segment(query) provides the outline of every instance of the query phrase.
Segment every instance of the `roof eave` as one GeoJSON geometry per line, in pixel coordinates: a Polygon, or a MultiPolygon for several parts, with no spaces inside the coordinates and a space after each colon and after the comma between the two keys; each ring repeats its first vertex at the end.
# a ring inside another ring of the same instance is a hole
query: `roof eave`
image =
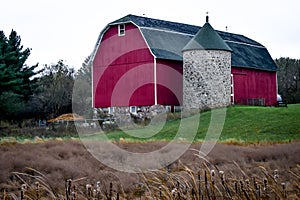
{"type": "Polygon", "coordinates": [[[203,51],[211,51],[209,50],[222,51],[232,52],[234,51],[230,48],[231,49],[224,49],[210,48],[201,49],[197,48],[192,48],[188,49],[183,49],[182,52],[191,51],[196,51],[194,50],[203,51]]]}

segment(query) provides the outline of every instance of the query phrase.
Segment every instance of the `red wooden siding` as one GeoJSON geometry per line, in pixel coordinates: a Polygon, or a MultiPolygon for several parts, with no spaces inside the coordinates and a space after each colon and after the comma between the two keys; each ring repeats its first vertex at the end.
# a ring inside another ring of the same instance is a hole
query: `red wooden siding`
{"type": "Polygon", "coordinates": [[[240,68],[232,67],[233,80],[234,86],[234,104],[247,104],[247,99],[254,98],[262,98],[265,100],[265,104],[269,106],[274,106],[277,102],[276,98],[277,94],[276,87],[276,72],[263,71],[259,70],[240,68]]]}
{"type": "Polygon", "coordinates": [[[125,29],[125,36],[118,36],[118,25],[112,26],[104,33],[100,46],[97,51],[93,64],[93,79],[94,107],[126,106],[133,105],[139,106],[144,105],[154,105],[154,59],[138,29],[133,24],[126,24],[125,29]]]}
{"type": "MultiPolygon", "coordinates": [[[[110,27],[104,34],[102,38],[101,43],[96,53],[93,63],[93,81],[94,107],[129,106],[150,106],[155,104],[155,89],[154,85],[155,79],[154,73],[155,69],[154,58],[139,30],[134,24],[125,24],[125,36],[118,36],[118,26],[116,25],[110,27]]],[[[247,104],[247,99],[254,98],[260,98],[265,99],[265,104],[271,106],[276,105],[276,72],[271,72],[244,68],[232,67],[234,90],[234,102],[237,104],[247,104]]],[[[183,66],[182,61],[177,61],[158,59],[156,61],[156,79],[157,103],[161,105],[182,105],[183,82],[182,71],[183,66]]]]}
{"type": "Polygon", "coordinates": [[[182,75],[183,71],[182,62],[180,61],[164,60],[158,59],[157,62],[157,103],[161,105],[182,105],[182,97],[183,83],[183,79],[182,75]]]}

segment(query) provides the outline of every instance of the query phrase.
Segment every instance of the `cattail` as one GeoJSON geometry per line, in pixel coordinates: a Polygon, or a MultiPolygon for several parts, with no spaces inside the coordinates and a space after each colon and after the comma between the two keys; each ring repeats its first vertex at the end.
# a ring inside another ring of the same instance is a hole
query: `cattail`
{"type": "Polygon", "coordinates": [[[3,195],[3,200],[7,200],[7,194],[5,189],[4,188],[3,195]]]}
{"type": "Polygon", "coordinates": [[[254,181],[254,188],[257,190],[259,186],[257,181],[254,181]]]}
{"type": "Polygon", "coordinates": [[[258,184],[257,191],[257,195],[259,199],[261,196],[261,190],[259,185],[258,184]]]}
{"type": "Polygon", "coordinates": [[[200,171],[198,171],[198,190],[199,198],[201,195],[201,180],[200,171]]]}
{"type": "Polygon", "coordinates": [[[235,193],[238,194],[238,181],[235,181],[234,185],[235,189],[235,193]]]}
{"type": "Polygon", "coordinates": [[[250,183],[249,179],[246,179],[245,181],[247,189],[251,188],[250,187],[250,183]]]}
{"type": "Polygon", "coordinates": [[[40,196],[39,191],[39,182],[35,182],[36,190],[36,199],[39,200],[40,196]]]}
{"type": "Polygon", "coordinates": [[[211,170],[211,181],[213,187],[215,183],[214,181],[215,171],[215,170],[211,170]]]}
{"type": "Polygon", "coordinates": [[[224,171],[219,171],[220,176],[222,185],[225,185],[225,176],[224,171]]]}
{"type": "Polygon", "coordinates": [[[252,177],[253,184],[255,188],[257,187],[255,187],[256,183],[257,182],[255,177],[252,177]]]}
{"type": "Polygon", "coordinates": [[[175,197],[177,190],[176,188],[173,188],[171,191],[172,196],[175,197]]]}
{"type": "Polygon", "coordinates": [[[159,186],[159,194],[160,200],[162,197],[162,188],[163,187],[159,186]]]}
{"type": "Polygon", "coordinates": [[[258,183],[255,178],[253,178],[253,182],[256,196],[258,198],[260,198],[260,188],[258,184],[258,183]]]}
{"type": "Polygon", "coordinates": [[[92,185],[90,184],[86,184],[86,194],[88,199],[91,199],[92,193],[92,185]]]}
{"type": "Polygon", "coordinates": [[[205,187],[207,187],[207,180],[208,182],[207,177],[207,173],[205,169],[205,187]]]}
{"type": "Polygon", "coordinates": [[[142,183],[139,183],[138,186],[138,193],[140,197],[141,200],[142,197],[142,185],[143,187],[142,183]]]}
{"type": "Polygon", "coordinates": [[[278,169],[274,170],[274,176],[273,177],[275,182],[277,183],[278,179],[279,179],[278,170],[276,170],[278,169]]]}
{"type": "Polygon", "coordinates": [[[111,182],[110,184],[109,197],[110,200],[112,199],[112,192],[113,188],[112,190],[113,186],[113,183],[111,182]]]}
{"type": "Polygon", "coordinates": [[[94,199],[97,195],[97,190],[95,189],[94,188],[92,192],[92,196],[94,199]]]}
{"type": "Polygon", "coordinates": [[[215,175],[215,170],[211,170],[211,176],[214,177],[215,175]]]}
{"type": "Polygon", "coordinates": [[[23,200],[25,199],[25,193],[27,189],[27,185],[26,184],[22,184],[21,187],[21,193],[20,197],[21,195],[20,199],[23,200]]]}
{"type": "Polygon", "coordinates": [[[268,181],[265,177],[263,180],[264,186],[263,190],[266,191],[268,186],[268,181]]]}
{"type": "Polygon", "coordinates": [[[283,181],[281,184],[283,192],[284,197],[286,198],[287,196],[286,189],[286,185],[283,181]]]}
{"type": "Polygon", "coordinates": [[[99,192],[100,190],[100,183],[102,182],[98,181],[96,183],[96,188],[99,192]]]}
{"type": "Polygon", "coordinates": [[[73,179],[68,179],[68,181],[67,179],[65,183],[66,193],[66,199],[69,200],[71,195],[72,180],[73,179]]]}
{"type": "Polygon", "coordinates": [[[241,190],[244,190],[244,185],[242,180],[240,180],[240,186],[241,190]]]}
{"type": "Polygon", "coordinates": [[[101,194],[100,181],[97,181],[96,184],[96,198],[99,200],[101,196],[100,197],[101,194]]]}
{"type": "Polygon", "coordinates": [[[74,184],[73,189],[73,190],[71,194],[72,196],[72,200],[76,200],[78,195],[77,194],[77,188],[74,184]]]}

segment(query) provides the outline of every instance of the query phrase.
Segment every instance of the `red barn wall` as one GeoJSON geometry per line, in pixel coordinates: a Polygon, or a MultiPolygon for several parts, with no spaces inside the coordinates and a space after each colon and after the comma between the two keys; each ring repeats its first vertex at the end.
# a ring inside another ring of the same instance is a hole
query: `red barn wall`
{"type": "Polygon", "coordinates": [[[146,105],[154,105],[154,58],[147,46],[138,28],[131,24],[125,24],[125,36],[118,36],[118,25],[112,26],[104,33],[101,43],[96,53],[93,64],[93,81],[94,107],[128,106],[133,105],[139,106],[146,105]]]}
{"type": "MultiPolygon", "coordinates": [[[[93,62],[93,81],[94,107],[129,106],[147,106],[155,104],[154,69],[154,57],[149,50],[147,45],[138,28],[132,24],[125,24],[125,36],[118,36],[118,25],[112,26],[104,33],[93,62]]],[[[265,104],[271,106],[276,104],[276,98],[277,94],[276,87],[276,72],[272,72],[242,68],[232,67],[232,71],[234,84],[234,99],[236,104],[246,104],[248,98],[265,98],[265,104]]],[[[182,101],[182,61],[176,61],[156,59],[157,103],[161,105],[181,105],[182,101]]]]}
{"type": "Polygon", "coordinates": [[[182,76],[183,70],[183,65],[182,61],[177,61],[167,60],[157,59],[157,103],[161,105],[182,105],[183,78],[182,76]]]}
{"type": "Polygon", "coordinates": [[[252,98],[261,98],[265,99],[265,105],[272,106],[276,105],[277,101],[276,96],[277,98],[276,79],[276,72],[264,71],[251,69],[232,67],[233,80],[234,86],[234,104],[247,104],[247,99],[252,98]]]}

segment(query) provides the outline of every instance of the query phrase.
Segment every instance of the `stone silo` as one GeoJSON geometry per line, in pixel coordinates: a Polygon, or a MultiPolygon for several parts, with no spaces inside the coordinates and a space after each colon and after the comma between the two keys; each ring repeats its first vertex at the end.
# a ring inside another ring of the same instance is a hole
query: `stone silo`
{"type": "Polygon", "coordinates": [[[228,106],[231,102],[231,54],[232,50],[217,33],[210,24],[206,16],[206,22],[202,28],[198,32],[183,49],[183,105],[184,109],[200,109],[200,110],[212,108],[228,106]]]}

